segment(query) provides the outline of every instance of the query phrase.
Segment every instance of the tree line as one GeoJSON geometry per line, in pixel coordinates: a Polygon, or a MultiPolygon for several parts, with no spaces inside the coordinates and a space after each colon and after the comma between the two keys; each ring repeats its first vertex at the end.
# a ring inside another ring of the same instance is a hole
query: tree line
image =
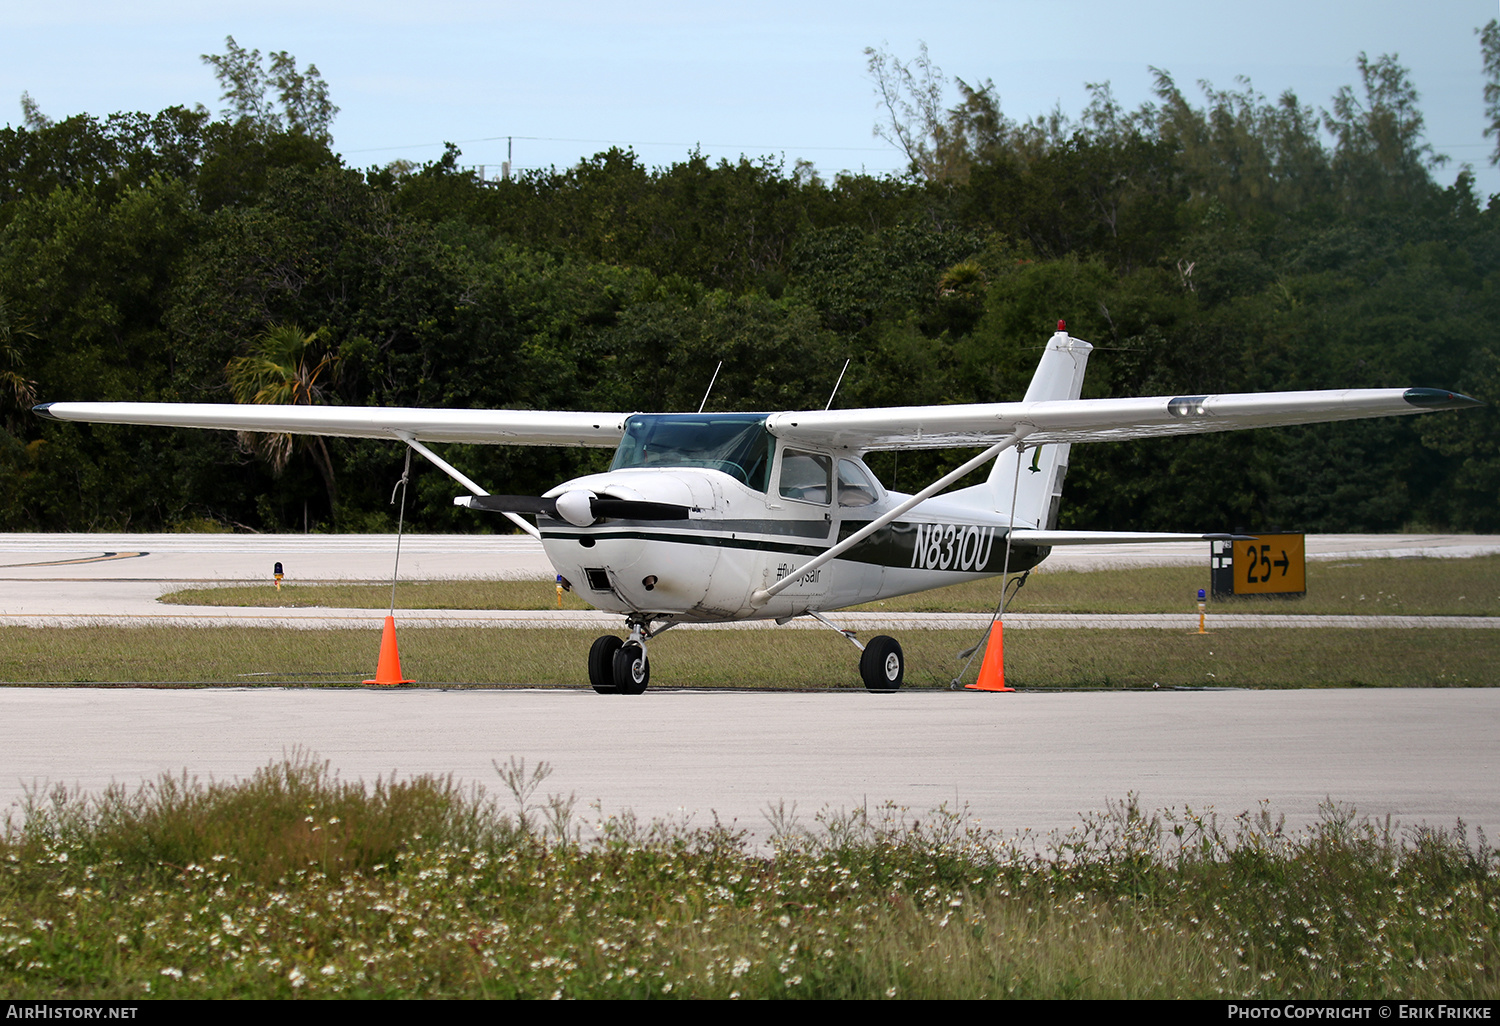
{"type": "MultiPolygon", "coordinates": [[[[25,96],[23,125],[0,129],[0,530],[391,530],[402,454],[393,442],[240,438],[228,433],[42,423],[27,411],[40,400],[278,401],[517,409],[695,410],[721,360],[710,410],[823,408],[847,359],[838,407],[1018,399],[1057,319],[1095,345],[1085,396],[1427,385],[1500,399],[1500,200],[1481,201],[1465,168],[1443,185],[1410,77],[1393,57],[1359,58],[1359,79],[1317,110],[1288,93],[1271,101],[1246,85],[1190,97],[1158,70],[1154,101],[1128,111],[1100,84],[1082,114],[1011,119],[990,83],[948,79],[923,50],[914,61],[867,52],[884,117],[876,129],[910,161],[905,175],[820,177],[808,164],[690,154],[668,167],[647,167],[627,148],[501,181],[481,181],[454,147],[428,165],[351,169],[332,147],[333,106],[321,75],[283,52],[263,57],[228,40],[226,54],[204,57],[223,85],[225,107],[48,119],[25,96]]],[[[1493,408],[1471,413],[1075,448],[1061,525],[1093,529],[1500,530],[1500,426],[1493,408]]],[[[609,458],[584,450],[454,446],[448,458],[494,491],[536,494],[609,458]]],[[[417,530],[505,530],[507,525],[451,506],[455,485],[434,471],[417,474],[408,522],[417,530]]],[[[912,492],[962,457],[938,452],[871,457],[887,485],[912,492]]],[[[1500,126],[1500,27],[1479,34],[1491,84],[1482,100],[1500,126]]]]}

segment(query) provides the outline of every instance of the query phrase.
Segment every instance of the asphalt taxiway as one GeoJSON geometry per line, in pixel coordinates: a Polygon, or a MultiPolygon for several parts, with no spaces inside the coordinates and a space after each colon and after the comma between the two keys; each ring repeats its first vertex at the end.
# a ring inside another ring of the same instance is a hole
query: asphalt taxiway
{"type": "Polygon", "coordinates": [[[0,688],[0,809],[13,806],[27,788],[61,784],[96,792],[114,780],[132,786],[167,771],[221,779],[240,778],[298,748],[330,761],[346,780],[434,773],[503,793],[493,762],[544,760],[555,769],[541,793],[575,796],[586,821],[632,809],[638,817],[733,823],[765,836],[768,807],[783,805],[811,828],[819,811],[894,803],[920,815],[944,805],[1001,831],[1068,829],[1084,814],[1134,793],[1144,808],[1187,807],[1229,818],[1265,803],[1295,826],[1307,825],[1329,798],[1374,816],[1452,828],[1458,818],[1500,837],[1500,689],[1239,691],[1080,694],[866,693],[723,693],[653,690],[639,697],[599,696],[585,691],[0,688]]]}

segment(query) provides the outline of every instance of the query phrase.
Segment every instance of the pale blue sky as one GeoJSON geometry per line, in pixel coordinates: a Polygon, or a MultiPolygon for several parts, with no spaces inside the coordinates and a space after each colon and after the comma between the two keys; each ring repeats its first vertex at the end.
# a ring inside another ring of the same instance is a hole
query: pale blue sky
{"type": "Polygon", "coordinates": [[[253,3],[176,0],[4,2],[0,26],[0,122],[20,122],[19,95],[28,90],[48,116],[157,109],[176,103],[219,105],[217,83],[199,55],[222,50],[225,35],[262,52],[285,49],[320,68],[341,111],[333,126],[336,146],[355,167],[438,157],[445,139],[460,143],[464,164],[497,166],[506,156],[504,136],[514,136],[517,167],[566,166],[613,143],[633,146],[650,165],[680,160],[695,143],[711,156],[766,155],[809,159],[825,174],[844,168],[882,173],[901,169],[899,155],[870,134],[878,109],[862,51],[873,44],[909,59],[922,41],[947,75],[995,82],[1007,113],[1020,119],[1060,105],[1074,115],[1085,103],[1084,83],[1108,80],[1127,107],[1151,98],[1151,65],[1169,70],[1194,98],[1199,78],[1227,88],[1242,74],[1269,97],[1293,88],[1304,102],[1326,107],[1338,86],[1357,83],[1356,55],[1398,53],[1422,96],[1430,143],[1454,160],[1439,176],[1449,182],[1462,162],[1474,165],[1484,192],[1500,192],[1500,175],[1487,162],[1493,143],[1483,138],[1482,69],[1475,29],[1499,13],[1496,0],[1440,0],[1423,4],[1388,0],[1259,0],[1255,3],[1071,0],[836,0],[720,5],[672,1],[482,0],[257,0],[253,3]]]}

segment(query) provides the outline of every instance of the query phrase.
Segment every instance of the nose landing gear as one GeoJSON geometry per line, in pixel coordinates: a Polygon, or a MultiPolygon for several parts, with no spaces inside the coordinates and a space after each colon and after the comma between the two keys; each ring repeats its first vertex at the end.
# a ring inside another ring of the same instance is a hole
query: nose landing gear
{"type": "Polygon", "coordinates": [[[650,670],[645,643],[645,635],[639,625],[631,624],[632,630],[630,637],[624,640],[612,635],[600,636],[592,645],[588,659],[590,684],[597,693],[638,695],[643,693],[649,684],[650,670]]]}
{"type": "Polygon", "coordinates": [[[619,693],[623,694],[638,695],[645,691],[649,682],[649,664],[644,645],[631,641],[623,644],[613,657],[613,674],[619,693]]]}

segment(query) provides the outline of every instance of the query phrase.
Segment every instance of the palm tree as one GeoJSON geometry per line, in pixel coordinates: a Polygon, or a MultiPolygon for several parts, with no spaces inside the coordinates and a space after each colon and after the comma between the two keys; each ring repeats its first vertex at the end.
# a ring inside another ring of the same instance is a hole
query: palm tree
{"type": "MultiPolygon", "coordinates": [[[[318,352],[325,333],[322,328],[308,334],[295,324],[274,324],[251,343],[249,354],[230,360],[225,370],[236,402],[287,405],[312,405],[320,401],[337,376],[339,359],[335,352],[324,350],[320,357],[318,352]]],[[[261,434],[241,432],[241,443],[267,461],[277,477],[283,472],[296,448],[307,448],[324,480],[332,515],[336,516],[336,486],[331,459],[324,439],[313,435],[296,439],[290,434],[261,434]]]]}
{"type": "Polygon", "coordinates": [[[6,369],[0,370],[0,393],[7,393],[13,396],[16,404],[23,409],[29,408],[35,401],[35,382],[24,377],[20,369],[24,367],[24,354],[21,340],[23,336],[35,338],[32,333],[24,327],[13,324],[11,315],[5,305],[4,300],[0,298],[0,362],[6,369]]]}

